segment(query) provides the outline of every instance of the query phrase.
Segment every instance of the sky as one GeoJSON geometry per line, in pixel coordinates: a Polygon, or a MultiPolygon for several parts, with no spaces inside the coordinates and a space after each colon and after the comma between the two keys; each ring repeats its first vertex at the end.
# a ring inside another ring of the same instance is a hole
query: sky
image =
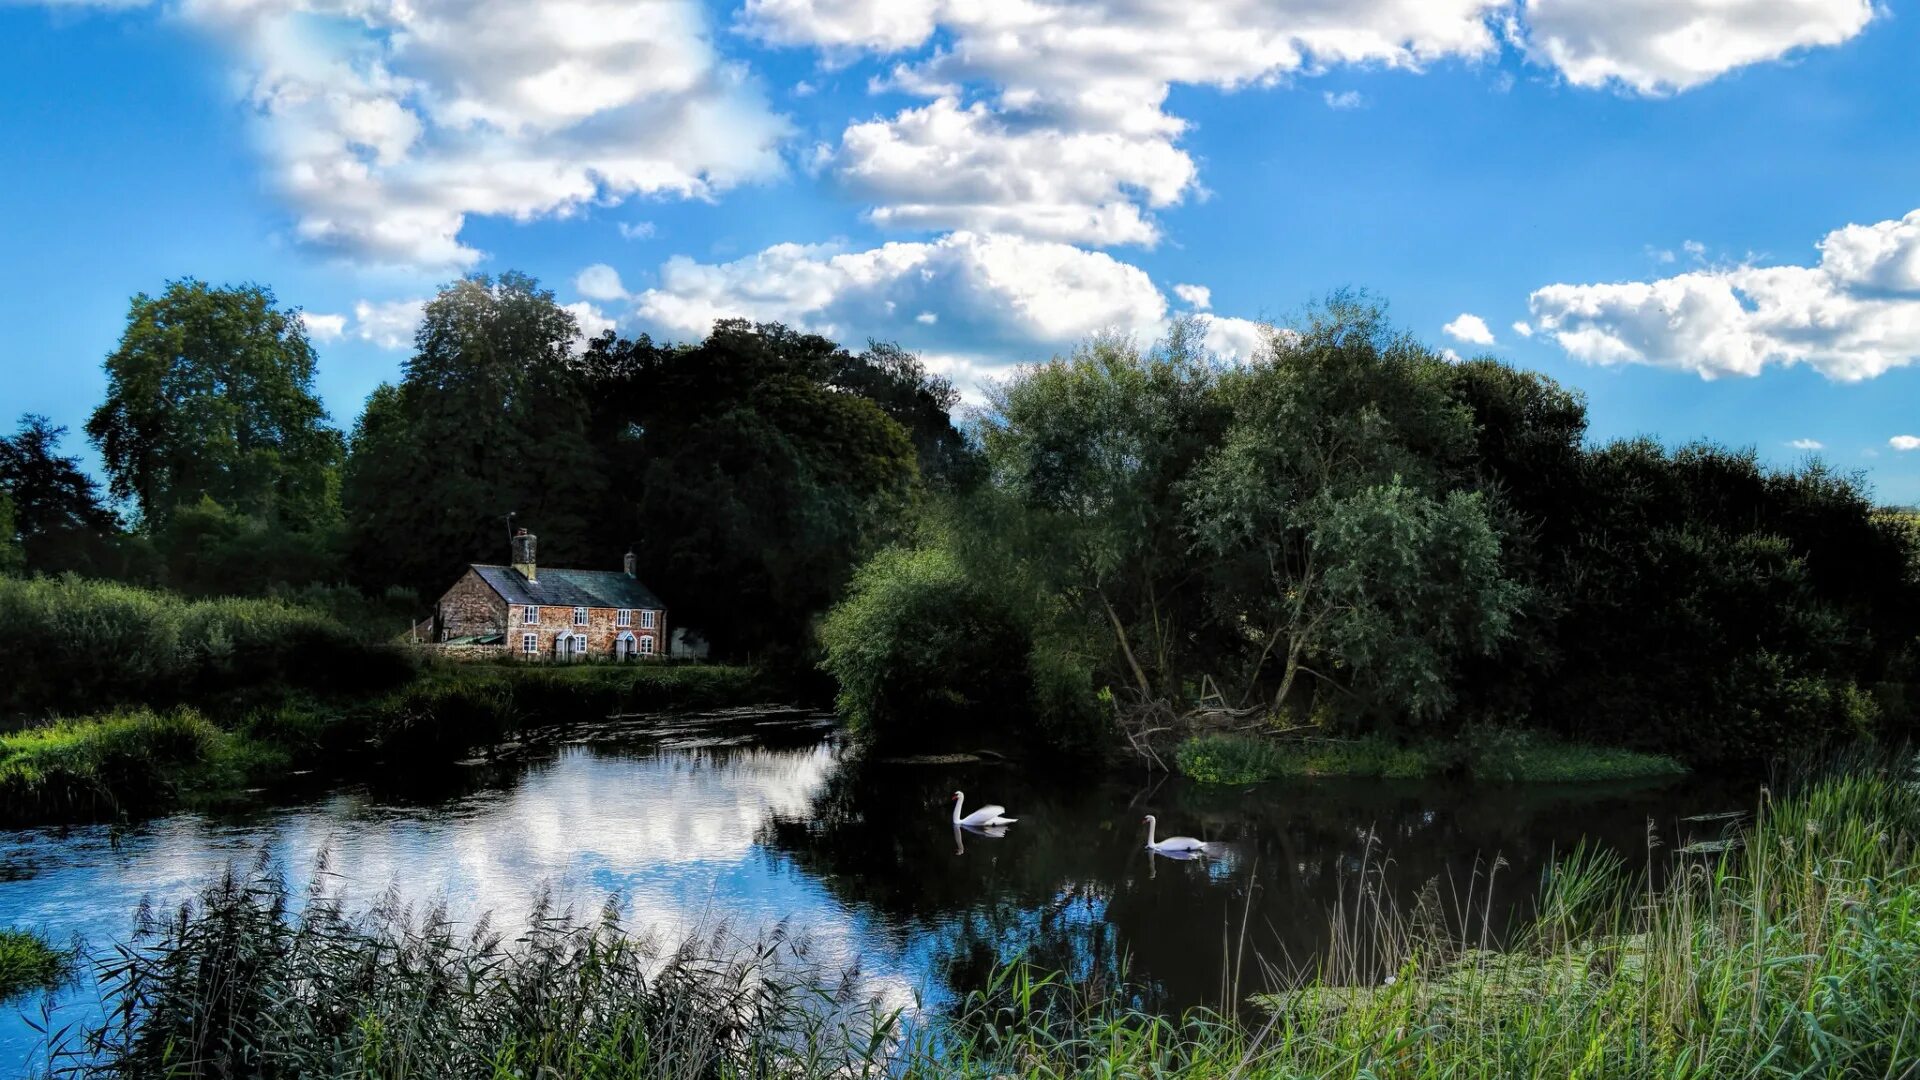
{"type": "Polygon", "coordinates": [[[36,411],[78,431],[105,391],[101,362],[123,331],[130,297],[181,277],[264,284],[304,315],[321,360],[316,384],[336,423],[349,428],[374,386],[399,375],[423,299],[460,274],[524,270],[553,290],[584,328],[695,340],[720,316],[785,321],[847,342],[898,340],[966,390],[1109,329],[1150,341],[1183,313],[1207,317],[1210,345],[1229,360],[1254,352],[1262,322],[1283,322],[1335,288],[1365,288],[1432,347],[1537,369],[1588,396],[1592,436],[1721,441],[1789,466],[1812,454],[1865,475],[1880,501],[1920,504],[1920,49],[1920,9],[1865,0],[147,0],[0,0],[0,421],[36,411]]]}

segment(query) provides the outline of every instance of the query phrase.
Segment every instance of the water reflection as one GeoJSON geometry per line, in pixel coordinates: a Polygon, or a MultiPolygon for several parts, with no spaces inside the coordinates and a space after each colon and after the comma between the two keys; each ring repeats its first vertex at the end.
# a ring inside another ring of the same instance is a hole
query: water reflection
{"type": "MultiPolygon", "coordinates": [[[[1428,887],[1455,896],[1464,930],[1521,914],[1545,864],[1584,837],[1639,851],[1650,817],[1665,831],[1681,816],[1730,809],[1742,802],[1694,783],[1676,790],[1478,790],[1393,784],[1314,784],[1219,792],[1132,774],[1064,778],[1059,767],[874,761],[843,744],[826,717],[743,713],[557,728],[507,754],[428,776],[397,774],[298,804],[218,817],[182,814],[115,833],[104,826],[0,832],[0,920],[105,945],[124,937],[143,896],[162,906],[180,903],[231,861],[250,862],[262,849],[298,880],[323,863],[333,890],[363,905],[389,888],[419,904],[443,898],[453,919],[467,923],[488,911],[508,927],[546,893],[584,913],[614,895],[627,925],[669,933],[724,921],[747,933],[782,922],[803,932],[818,960],[851,964],[892,1004],[939,1003],[985,982],[993,966],[1019,954],[1089,982],[1131,973],[1152,1005],[1218,1003],[1229,949],[1278,964],[1310,965],[1326,952],[1330,912],[1364,877],[1403,904],[1428,887]],[[968,786],[1020,810],[1013,827],[953,828],[949,794],[968,786]],[[1219,847],[1220,857],[1181,861],[1145,850],[1144,814],[1219,847]],[[1496,851],[1506,859],[1490,906],[1481,872],[1496,851]]],[[[22,1062],[37,1038],[15,1006],[0,1016],[0,1064],[22,1062]]],[[[81,987],[65,997],[56,1024],[81,1017],[98,1003],[81,987]]]]}

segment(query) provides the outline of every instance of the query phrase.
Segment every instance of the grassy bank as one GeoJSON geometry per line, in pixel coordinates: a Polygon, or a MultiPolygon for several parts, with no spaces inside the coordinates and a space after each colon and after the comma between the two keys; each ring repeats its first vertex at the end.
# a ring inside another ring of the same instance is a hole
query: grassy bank
{"type": "Polygon", "coordinates": [[[74,969],[75,953],[55,948],[44,936],[31,931],[9,927],[0,929],[0,1004],[30,991],[55,988],[66,980],[74,969]]]}
{"type": "Polygon", "coordinates": [[[1501,731],[1473,733],[1453,740],[1403,744],[1383,738],[1281,740],[1253,735],[1218,735],[1190,738],[1177,749],[1176,762],[1182,774],[1205,783],[1236,785],[1274,779],[1326,777],[1413,779],[1462,774],[1480,782],[1582,782],[1676,776],[1688,771],[1678,761],[1662,755],[1564,742],[1536,733],[1501,731]]]}
{"type": "Polygon", "coordinates": [[[608,917],[578,925],[537,911],[532,933],[513,945],[411,920],[389,907],[352,917],[323,902],[291,915],[287,889],[276,880],[222,881],[188,914],[155,922],[107,972],[109,1024],[73,1050],[96,1075],[486,1076],[653,1077],[1160,1077],[1175,1080],[1338,1078],[1913,1076],[1920,1067],[1920,797],[1908,779],[1865,774],[1828,780],[1761,810],[1735,849],[1703,860],[1679,855],[1660,889],[1612,855],[1577,854],[1541,883],[1539,921],[1506,951],[1464,948],[1424,913],[1357,908],[1339,925],[1348,956],[1391,957],[1385,981],[1363,964],[1331,963],[1317,978],[1263,996],[1257,1014],[1153,1016],[1067,981],[1012,967],[946,1017],[903,1034],[900,1015],[864,998],[835,974],[806,967],[781,936],[744,943],[710,934],[664,953],[625,933],[608,917]]]}
{"type": "Polygon", "coordinates": [[[230,799],[251,788],[270,786],[295,767],[353,768],[361,760],[420,767],[454,759],[477,747],[504,740],[525,727],[625,712],[757,703],[777,699],[780,688],[752,669],[722,666],[584,664],[560,669],[526,665],[427,663],[404,686],[363,699],[285,689],[226,704],[224,712],[181,706],[170,710],[128,709],[41,724],[0,735],[0,822],[15,824],[99,819],[156,812],[173,806],[230,799]]]}

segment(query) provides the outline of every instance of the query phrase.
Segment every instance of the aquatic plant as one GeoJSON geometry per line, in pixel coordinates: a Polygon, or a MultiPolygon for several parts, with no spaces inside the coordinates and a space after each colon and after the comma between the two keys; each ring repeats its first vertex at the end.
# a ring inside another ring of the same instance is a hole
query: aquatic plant
{"type": "Polygon", "coordinates": [[[1466,728],[1457,738],[1401,743],[1378,735],[1346,739],[1275,739],[1252,735],[1206,735],[1188,739],[1176,750],[1176,765],[1184,775],[1204,783],[1235,785],[1289,777],[1345,777],[1410,779],[1457,773],[1492,782],[1581,782],[1681,775],[1687,770],[1672,758],[1624,749],[1564,742],[1542,734],[1522,731],[1466,728]]]}
{"type": "Polygon", "coordinates": [[[42,935],[34,931],[13,927],[0,928],[0,1002],[5,1002],[33,989],[52,989],[64,981],[72,971],[76,955],[74,951],[56,948],[42,935]]]}

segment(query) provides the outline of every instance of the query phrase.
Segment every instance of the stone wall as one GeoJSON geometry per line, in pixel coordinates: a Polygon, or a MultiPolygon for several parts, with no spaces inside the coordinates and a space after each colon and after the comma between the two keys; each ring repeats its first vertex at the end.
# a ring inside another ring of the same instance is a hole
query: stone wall
{"type": "Polygon", "coordinates": [[[469,568],[443,596],[438,605],[442,640],[454,638],[495,634],[508,631],[506,602],[474,571],[469,568]]]}
{"type": "Polygon", "coordinates": [[[631,627],[617,626],[617,612],[613,609],[590,608],[585,626],[574,625],[574,609],[569,607],[540,606],[537,625],[525,624],[523,607],[515,606],[510,611],[506,645],[513,655],[524,658],[554,659],[556,640],[562,632],[584,634],[587,639],[587,655],[593,657],[610,657],[615,655],[615,643],[621,633],[630,631],[635,638],[652,637],[654,641],[654,657],[663,657],[667,654],[665,611],[656,612],[656,625],[651,628],[641,628],[641,611],[633,610],[631,627]],[[529,633],[535,634],[536,651],[530,658],[524,650],[523,636],[529,633]]]}

